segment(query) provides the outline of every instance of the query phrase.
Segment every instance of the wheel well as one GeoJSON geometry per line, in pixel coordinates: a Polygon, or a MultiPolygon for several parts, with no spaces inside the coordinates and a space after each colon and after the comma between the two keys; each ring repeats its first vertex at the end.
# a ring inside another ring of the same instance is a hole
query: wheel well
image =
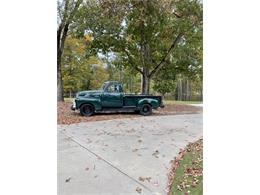
{"type": "Polygon", "coordinates": [[[95,110],[95,106],[91,103],[83,103],[78,107],[80,108],[84,105],[91,105],[95,110]]]}
{"type": "Polygon", "coordinates": [[[154,107],[150,104],[152,103],[144,103],[140,105],[140,107],[146,104],[150,105],[152,109],[154,107]]]}

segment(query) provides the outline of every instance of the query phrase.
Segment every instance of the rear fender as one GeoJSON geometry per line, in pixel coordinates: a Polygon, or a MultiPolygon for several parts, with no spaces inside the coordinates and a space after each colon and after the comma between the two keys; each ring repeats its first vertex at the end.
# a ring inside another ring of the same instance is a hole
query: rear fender
{"type": "Polygon", "coordinates": [[[159,102],[157,100],[150,98],[144,98],[140,100],[139,100],[137,104],[138,107],[140,107],[144,104],[150,104],[152,107],[153,108],[155,109],[159,107],[159,102]]]}

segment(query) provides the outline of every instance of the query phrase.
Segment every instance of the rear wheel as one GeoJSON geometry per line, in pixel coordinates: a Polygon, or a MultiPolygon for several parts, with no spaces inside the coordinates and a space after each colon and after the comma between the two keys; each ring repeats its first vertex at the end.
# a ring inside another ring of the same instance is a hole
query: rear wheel
{"type": "Polygon", "coordinates": [[[85,104],[81,106],[80,109],[80,114],[83,116],[90,116],[94,114],[94,107],[90,104],[85,104]]]}
{"type": "Polygon", "coordinates": [[[146,116],[153,114],[152,113],[152,109],[151,105],[147,104],[143,104],[140,108],[140,114],[146,116]]]}

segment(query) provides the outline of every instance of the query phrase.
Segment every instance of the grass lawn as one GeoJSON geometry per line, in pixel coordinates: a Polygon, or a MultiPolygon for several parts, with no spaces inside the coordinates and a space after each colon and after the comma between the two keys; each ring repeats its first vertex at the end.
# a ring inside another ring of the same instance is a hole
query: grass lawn
{"type": "Polygon", "coordinates": [[[165,104],[170,105],[177,104],[181,105],[194,104],[201,104],[204,102],[200,101],[182,101],[168,100],[164,100],[165,104]]]}
{"type": "Polygon", "coordinates": [[[199,141],[189,145],[186,149],[184,153],[183,158],[179,161],[179,165],[176,170],[175,173],[171,190],[171,195],[184,195],[188,194],[195,195],[202,195],[203,193],[203,173],[202,175],[203,167],[203,140],[199,140],[199,141]]]}
{"type": "Polygon", "coordinates": [[[64,101],[67,102],[74,102],[72,101],[76,98],[64,98],[64,101]]]}

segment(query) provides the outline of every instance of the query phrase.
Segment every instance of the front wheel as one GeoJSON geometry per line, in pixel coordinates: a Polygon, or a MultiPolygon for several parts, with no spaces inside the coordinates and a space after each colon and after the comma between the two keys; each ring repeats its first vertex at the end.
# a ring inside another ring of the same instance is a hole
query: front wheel
{"type": "Polygon", "coordinates": [[[147,104],[143,104],[140,108],[140,114],[146,116],[153,114],[152,113],[152,109],[151,105],[147,104]]]}
{"type": "Polygon", "coordinates": [[[94,114],[94,107],[92,105],[88,104],[85,104],[81,106],[80,109],[80,114],[83,116],[90,116],[94,114]]]}

